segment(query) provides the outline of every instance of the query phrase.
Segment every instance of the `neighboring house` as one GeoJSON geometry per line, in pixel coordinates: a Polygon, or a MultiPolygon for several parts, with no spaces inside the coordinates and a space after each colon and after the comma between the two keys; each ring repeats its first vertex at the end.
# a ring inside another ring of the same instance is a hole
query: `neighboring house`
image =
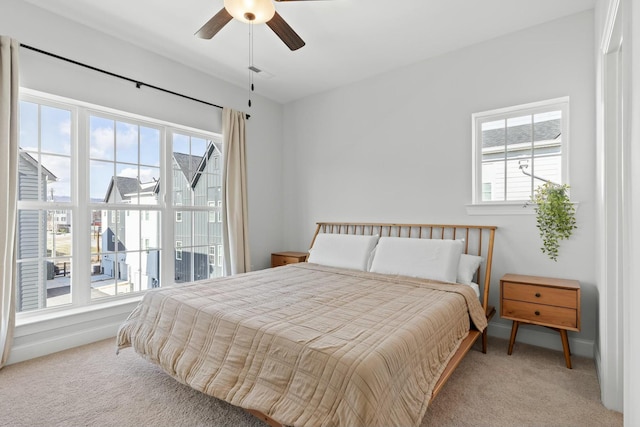
{"type": "MultiPolygon", "coordinates": [[[[223,276],[222,263],[223,258],[222,247],[222,228],[220,212],[209,212],[206,219],[200,220],[202,213],[196,211],[194,223],[191,213],[186,211],[176,211],[175,225],[175,282],[185,282],[223,276]]],[[[210,142],[203,157],[179,153],[173,153],[173,176],[174,206],[202,206],[221,207],[221,148],[215,142],[210,142]]]]}
{"type": "Polygon", "coordinates": [[[547,180],[560,184],[562,180],[561,173],[561,151],[562,147],[561,122],[559,118],[535,123],[533,127],[529,124],[491,129],[482,131],[482,183],[483,201],[503,201],[505,196],[505,140],[506,142],[506,180],[509,186],[508,196],[518,200],[528,199],[531,192],[531,173],[538,179],[534,181],[536,186],[547,180]],[[532,162],[532,140],[534,149],[532,162]]]}
{"type": "MultiPolygon", "coordinates": [[[[118,280],[119,284],[128,282],[130,291],[138,291],[159,286],[159,251],[150,249],[159,247],[158,218],[156,212],[132,210],[103,210],[101,219],[102,233],[102,243],[100,265],[101,273],[118,280]]],[[[137,178],[121,177],[117,176],[112,178],[104,200],[105,203],[132,204],[157,204],[158,182],[140,183],[137,178]]]]}
{"type": "MultiPolygon", "coordinates": [[[[47,184],[56,181],[57,177],[41,164],[38,173],[38,162],[29,154],[21,150],[19,155],[18,200],[47,200],[47,184]],[[40,173],[40,180],[37,178],[40,173]]],[[[40,264],[36,262],[23,262],[18,264],[18,271],[17,304],[16,311],[19,312],[37,309],[46,306],[47,293],[46,288],[40,286],[39,277],[40,264]]],[[[46,248],[46,234],[39,235],[39,230],[45,228],[40,226],[40,223],[45,224],[47,220],[46,216],[39,216],[39,210],[20,210],[18,221],[18,259],[38,258],[39,247],[46,248]]]]}
{"type": "MultiPolygon", "coordinates": [[[[184,282],[222,276],[222,256],[221,215],[214,212],[195,212],[186,210],[191,206],[221,206],[220,148],[210,142],[205,157],[173,152],[173,176],[174,206],[185,206],[185,211],[177,210],[175,221],[175,282],[184,282]]],[[[132,290],[141,290],[159,286],[159,251],[152,249],[160,247],[157,212],[132,210],[104,210],[102,216],[102,241],[101,272],[111,277],[130,282],[132,290]]],[[[105,197],[104,203],[147,204],[156,205],[160,182],[140,183],[138,179],[118,176],[112,178],[105,197]]]]}

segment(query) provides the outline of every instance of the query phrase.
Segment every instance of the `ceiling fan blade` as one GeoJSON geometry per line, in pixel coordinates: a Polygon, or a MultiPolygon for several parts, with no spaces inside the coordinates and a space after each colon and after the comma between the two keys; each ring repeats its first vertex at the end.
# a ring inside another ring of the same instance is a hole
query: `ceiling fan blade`
{"type": "Polygon", "coordinates": [[[306,44],[300,37],[286,22],[276,10],[274,15],[271,20],[267,21],[266,23],[287,46],[293,51],[302,47],[306,44]]]}
{"type": "Polygon", "coordinates": [[[195,34],[198,37],[204,39],[210,39],[226,25],[232,18],[232,17],[224,7],[221,10],[202,26],[195,34]]]}

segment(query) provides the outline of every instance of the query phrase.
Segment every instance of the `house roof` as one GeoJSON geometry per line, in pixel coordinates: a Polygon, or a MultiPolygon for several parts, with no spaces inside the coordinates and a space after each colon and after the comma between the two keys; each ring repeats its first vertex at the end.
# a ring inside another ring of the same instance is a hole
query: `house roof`
{"type": "Polygon", "coordinates": [[[205,156],[196,156],[182,153],[174,152],[173,156],[191,187],[195,187],[210,158],[216,151],[222,154],[222,149],[221,145],[211,140],[207,147],[207,150],[205,156]]]}
{"type": "Polygon", "coordinates": [[[196,156],[182,153],[174,152],[173,156],[176,162],[185,176],[188,182],[191,183],[196,172],[198,171],[199,167],[203,160],[203,156],[196,156]]]}
{"type": "MultiPolygon", "coordinates": [[[[37,160],[36,160],[28,153],[20,149],[19,153],[20,157],[37,170],[38,164],[37,160]]],[[[48,181],[55,181],[59,178],[55,175],[43,165],[39,165],[41,166],[41,173],[45,176],[48,181]]]]}
{"type": "MultiPolygon", "coordinates": [[[[531,124],[520,125],[507,127],[506,140],[507,138],[507,145],[517,144],[531,142],[532,140],[537,141],[544,141],[555,140],[561,136],[561,119],[555,119],[534,123],[533,128],[533,136],[531,124]]],[[[482,147],[492,147],[504,145],[505,139],[505,127],[487,130],[482,132],[482,147]]]]}
{"type": "Polygon", "coordinates": [[[137,178],[133,178],[120,176],[112,177],[109,187],[105,196],[104,202],[107,202],[114,187],[118,190],[119,193],[122,200],[130,200],[133,193],[138,193],[141,187],[139,182],[137,178]]]}
{"type": "MultiPolygon", "coordinates": [[[[175,152],[174,151],[173,156],[179,168],[189,183],[191,187],[195,187],[203,170],[205,169],[207,164],[213,153],[217,151],[221,154],[221,147],[218,143],[211,141],[207,148],[206,156],[198,156],[175,152]]],[[[159,180],[152,182],[143,184],[136,178],[117,176],[112,178],[103,201],[107,202],[114,187],[118,190],[122,200],[130,200],[132,194],[138,194],[138,192],[159,192],[160,184],[159,180]]]]}

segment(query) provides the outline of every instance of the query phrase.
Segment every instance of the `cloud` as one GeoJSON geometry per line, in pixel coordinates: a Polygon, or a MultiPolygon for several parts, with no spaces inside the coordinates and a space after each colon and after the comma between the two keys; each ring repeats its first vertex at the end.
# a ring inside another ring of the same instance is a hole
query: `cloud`
{"type": "MultiPolygon", "coordinates": [[[[159,179],[159,170],[146,168],[140,168],[140,174],[139,179],[141,183],[146,183],[154,181],[159,179]]],[[[137,168],[131,167],[129,168],[125,168],[119,171],[118,176],[126,177],[131,178],[138,178],[138,172],[137,168]]]]}
{"type": "Polygon", "coordinates": [[[91,137],[90,156],[93,158],[109,160],[113,160],[114,156],[113,150],[114,145],[113,130],[109,128],[96,128],[91,130],[91,137]]]}
{"type": "MultiPolygon", "coordinates": [[[[96,127],[91,130],[91,137],[90,156],[95,159],[114,160],[114,129],[111,127],[96,127]]],[[[129,150],[133,148],[137,153],[138,137],[138,126],[122,122],[116,122],[116,129],[115,142],[118,150],[129,150]]]]}

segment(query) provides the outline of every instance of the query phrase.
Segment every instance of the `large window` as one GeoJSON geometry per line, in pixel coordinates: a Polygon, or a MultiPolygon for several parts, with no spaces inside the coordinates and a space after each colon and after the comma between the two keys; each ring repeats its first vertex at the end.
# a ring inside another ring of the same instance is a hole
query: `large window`
{"type": "Polygon", "coordinates": [[[569,101],[568,97],[474,114],[472,117],[474,130],[473,141],[474,161],[473,204],[512,203],[521,203],[529,200],[538,186],[546,182],[561,184],[568,183],[567,165],[568,161],[568,121],[569,101]]]}
{"type": "Polygon", "coordinates": [[[211,264],[209,248],[222,243],[219,224],[208,221],[220,211],[220,173],[221,137],[217,135],[56,97],[23,92],[20,104],[19,196],[18,206],[17,312],[26,312],[55,307],[76,307],[128,295],[175,282],[188,282],[222,275],[222,269],[211,264]],[[171,184],[162,185],[164,179],[171,184]]]}

